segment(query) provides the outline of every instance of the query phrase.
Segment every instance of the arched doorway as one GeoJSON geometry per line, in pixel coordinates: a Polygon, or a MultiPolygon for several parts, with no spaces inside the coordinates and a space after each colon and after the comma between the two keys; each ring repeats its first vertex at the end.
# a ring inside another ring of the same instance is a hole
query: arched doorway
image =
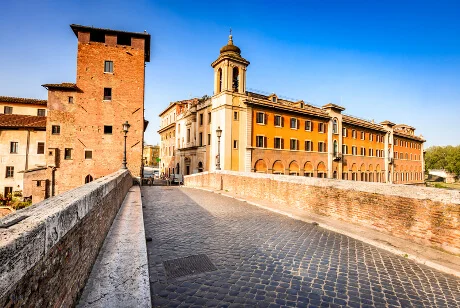
{"type": "Polygon", "coordinates": [[[89,183],[93,181],[93,177],[92,176],[88,174],[85,178],[85,184],[89,183]]]}
{"type": "Polygon", "coordinates": [[[176,166],[176,170],[177,174],[180,174],[179,162],[178,164],[177,162],[176,166]]]}

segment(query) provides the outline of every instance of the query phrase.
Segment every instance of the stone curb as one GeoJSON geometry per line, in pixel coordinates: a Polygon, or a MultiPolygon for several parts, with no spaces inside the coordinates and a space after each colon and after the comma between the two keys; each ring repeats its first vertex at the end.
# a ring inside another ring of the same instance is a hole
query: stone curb
{"type": "MultiPolygon", "coordinates": [[[[360,236],[351,232],[348,232],[338,228],[333,227],[327,224],[322,223],[319,226],[323,228],[349,237],[387,251],[396,255],[402,256],[419,264],[421,264],[437,270],[460,278],[460,271],[453,269],[432,261],[426,258],[415,256],[404,251],[365,237],[360,236]]],[[[256,206],[260,208],[298,220],[309,223],[313,223],[315,221],[284,211],[275,209],[250,201],[227,194],[215,190],[197,187],[185,186],[186,187],[211,192],[256,206]]]]}

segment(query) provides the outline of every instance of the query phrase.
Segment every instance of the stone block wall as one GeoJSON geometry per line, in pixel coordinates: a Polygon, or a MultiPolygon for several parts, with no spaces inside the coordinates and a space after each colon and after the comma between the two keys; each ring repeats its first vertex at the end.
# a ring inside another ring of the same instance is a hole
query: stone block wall
{"type": "Polygon", "coordinates": [[[460,191],[454,191],[441,189],[400,185],[311,178],[292,176],[223,171],[218,173],[210,172],[199,173],[185,177],[185,185],[191,187],[205,187],[236,192],[243,197],[247,196],[263,200],[268,200],[274,203],[341,220],[369,227],[402,238],[412,240],[421,244],[439,248],[454,254],[460,254],[460,191]]]}
{"type": "Polygon", "coordinates": [[[43,201],[23,210],[18,211],[2,219],[0,223],[5,223],[21,216],[29,217],[5,229],[0,229],[0,307],[70,307],[74,305],[87,279],[108,231],[117,212],[133,182],[131,174],[126,170],[121,170],[90,183],[43,201]]]}

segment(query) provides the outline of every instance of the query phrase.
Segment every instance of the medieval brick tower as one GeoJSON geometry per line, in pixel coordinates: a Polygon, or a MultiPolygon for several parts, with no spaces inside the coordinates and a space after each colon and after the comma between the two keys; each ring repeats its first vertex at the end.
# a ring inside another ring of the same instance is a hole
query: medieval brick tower
{"type": "Polygon", "coordinates": [[[70,25],[78,40],[76,83],[44,84],[48,91],[47,150],[47,164],[52,184],[51,196],[58,194],[119,170],[122,165],[124,141],[123,124],[128,120],[130,127],[127,136],[127,167],[134,176],[140,176],[142,164],[143,134],[147,123],[144,118],[145,63],[150,61],[150,35],[146,33],[136,33],[74,25],[70,25]]]}

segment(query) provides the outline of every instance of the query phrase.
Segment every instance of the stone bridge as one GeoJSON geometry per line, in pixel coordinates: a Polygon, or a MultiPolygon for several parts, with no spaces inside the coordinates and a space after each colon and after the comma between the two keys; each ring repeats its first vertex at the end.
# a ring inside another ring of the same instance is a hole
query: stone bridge
{"type": "Polygon", "coordinates": [[[458,192],[406,186],[233,172],[203,173],[185,177],[185,187],[172,186],[134,187],[130,172],[121,170],[113,174],[0,219],[0,307],[291,307],[458,307],[460,303],[460,263],[459,253],[460,196],[458,192]]]}

